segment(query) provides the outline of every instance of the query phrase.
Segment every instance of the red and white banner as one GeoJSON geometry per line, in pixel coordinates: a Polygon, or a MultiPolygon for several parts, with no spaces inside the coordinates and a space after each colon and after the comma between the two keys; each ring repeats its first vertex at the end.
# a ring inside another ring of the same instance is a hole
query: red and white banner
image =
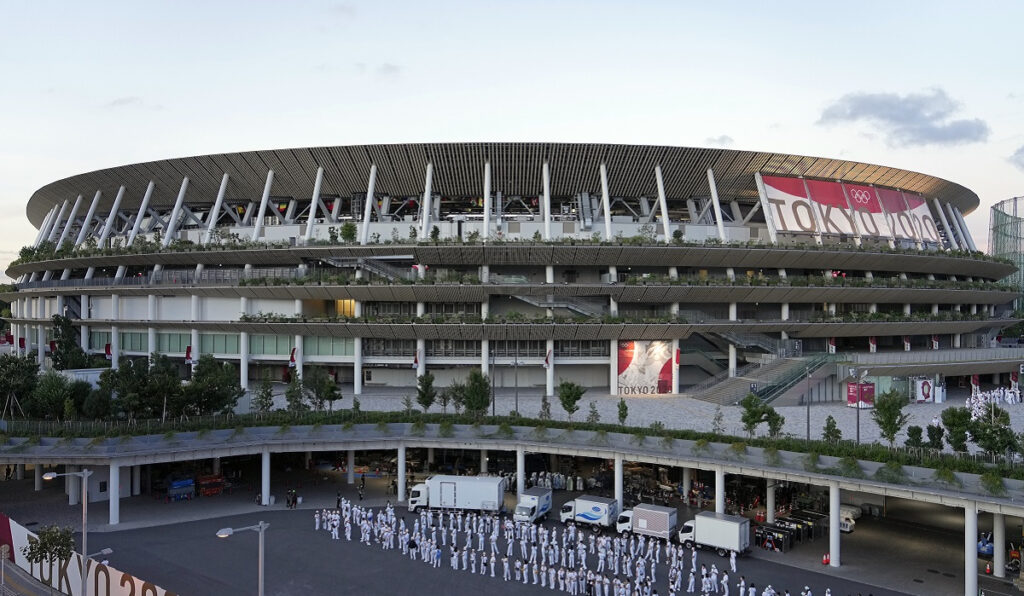
{"type": "Polygon", "coordinates": [[[854,223],[854,213],[849,207],[842,185],[835,182],[812,180],[806,180],[807,187],[810,192],[810,197],[817,211],[822,233],[834,235],[851,235],[855,234],[854,223]]]}
{"type": "Polygon", "coordinates": [[[869,344],[869,353],[877,353],[877,337],[872,336],[868,338],[869,344]]]}
{"type": "Polygon", "coordinates": [[[545,356],[544,362],[543,364],[543,368],[546,369],[550,368],[551,364],[552,355],[552,351],[548,350],[545,356]]]}
{"type": "Polygon", "coordinates": [[[860,383],[854,382],[847,382],[847,407],[872,408],[874,402],[875,384],[864,382],[860,383]]]}
{"type": "Polygon", "coordinates": [[[904,351],[911,351],[911,340],[910,336],[903,336],[904,351]]]}
{"type": "Polygon", "coordinates": [[[771,210],[771,216],[778,231],[786,233],[808,233],[812,234],[818,232],[816,217],[809,199],[802,179],[771,176],[762,176],[765,188],[766,197],[771,210]]]}
{"type": "Polygon", "coordinates": [[[619,341],[617,353],[618,365],[618,390],[620,394],[631,395],[642,395],[665,394],[671,393],[673,360],[672,356],[671,341],[619,341]]]}
{"type": "Polygon", "coordinates": [[[914,381],[914,395],[916,403],[931,403],[935,400],[933,381],[929,378],[919,378],[914,381]]]}
{"type": "Polygon", "coordinates": [[[105,344],[105,356],[107,360],[112,360],[112,356],[111,345],[112,344],[109,343],[105,344]]]}
{"type": "Polygon", "coordinates": [[[1015,371],[1010,373],[1010,388],[1016,391],[1019,387],[1019,373],[1015,371]]]}
{"type": "Polygon", "coordinates": [[[25,349],[26,347],[26,338],[20,336],[19,340],[18,345],[19,343],[19,349],[25,349]]]}
{"type": "Polygon", "coordinates": [[[920,196],[908,193],[903,193],[905,199],[909,210],[910,215],[918,232],[919,237],[923,242],[927,242],[942,245],[936,224],[926,200],[920,196]]]}
{"type": "MultiPolygon", "coordinates": [[[[70,596],[82,596],[81,583],[82,558],[80,553],[73,553],[71,559],[54,561],[46,565],[34,565],[27,560],[21,550],[31,542],[36,540],[36,535],[0,512],[0,544],[10,545],[8,560],[45,585],[70,596]]],[[[134,595],[157,596],[175,596],[175,594],[121,571],[88,558],[86,565],[86,582],[88,594],[92,596],[130,596],[134,595]]]]}
{"type": "Polygon", "coordinates": [[[886,220],[895,238],[914,240],[918,239],[917,229],[908,210],[902,194],[898,191],[878,188],[876,192],[886,215],[886,220]]]}
{"type": "Polygon", "coordinates": [[[836,353],[836,338],[832,337],[831,337],[829,338],[828,339],[828,353],[832,354],[836,353]]]}
{"type": "Polygon", "coordinates": [[[932,335],[931,337],[931,341],[932,349],[934,350],[938,350],[940,344],[938,335],[932,335]]]}
{"type": "Polygon", "coordinates": [[[52,340],[48,342],[47,351],[47,352],[52,353],[56,352],[56,341],[52,340]]]}
{"type": "Polygon", "coordinates": [[[291,350],[289,360],[289,365],[288,363],[289,368],[295,368],[296,366],[296,360],[295,355],[296,349],[294,346],[291,350]]]}
{"type": "Polygon", "coordinates": [[[875,189],[867,186],[843,183],[843,185],[851,209],[854,213],[857,227],[861,236],[868,237],[891,238],[893,234],[884,210],[875,189]]]}
{"type": "Polygon", "coordinates": [[[190,345],[186,346],[185,359],[185,363],[188,364],[193,364],[192,355],[192,346],[190,345]]]}
{"type": "Polygon", "coordinates": [[[412,367],[413,369],[417,369],[419,365],[419,363],[418,350],[414,352],[414,358],[412,362],[412,367]]]}

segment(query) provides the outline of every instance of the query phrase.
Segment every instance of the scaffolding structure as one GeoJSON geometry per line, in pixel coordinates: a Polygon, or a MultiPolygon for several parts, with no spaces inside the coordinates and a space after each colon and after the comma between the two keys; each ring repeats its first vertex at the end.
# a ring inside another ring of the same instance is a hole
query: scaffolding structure
{"type": "MultiPolygon", "coordinates": [[[[1018,269],[1003,280],[1024,292],[1024,195],[1003,200],[991,207],[990,220],[989,251],[991,255],[1004,258],[1012,261],[1018,269]]],[[[1022,301],[1019,297],[1015,302],[1015,308],[1022,308],[1022,301]]]]}

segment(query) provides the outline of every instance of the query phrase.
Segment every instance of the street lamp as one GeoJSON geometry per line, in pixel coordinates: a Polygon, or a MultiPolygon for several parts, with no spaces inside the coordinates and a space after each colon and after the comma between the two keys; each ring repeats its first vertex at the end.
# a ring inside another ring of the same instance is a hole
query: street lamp
{"type": "Polygon", "coordinates": [[[258,567],[258,596],[264,596],[264,534],[266,529],[271,524],[260,521],[256,525],[239,528],[223,528],[217,531],[216,536],[222,538],[226,538],[237,532],[249,530],[258,532],[259,536],[258,567]]]}
{"type": "MultiPolygon", "coordinates": [[[[67,472],[59,474],[54,472],[50,472],[43,474],[43,480],[52,480],[60,477],[75,476],[79,478],[82,486],[82,492],[81,496],[82,506],[82,531],[81,552],[82,556],[81,569],[81,588],[80,592],[82,596],[87,596],[87,572],[88,568],[87,561],[89,557],[87,554],[87,524],[88,502],[88,479],[94,473],[88,469],[84,469],[78,472],[67,472]]],[[[117,498],[113,494],[110,498],[117,498]]]]}

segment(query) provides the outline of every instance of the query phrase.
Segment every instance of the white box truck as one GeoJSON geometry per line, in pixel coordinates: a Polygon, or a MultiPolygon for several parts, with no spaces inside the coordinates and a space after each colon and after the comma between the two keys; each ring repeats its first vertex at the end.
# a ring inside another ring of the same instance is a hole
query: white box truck
{"type": "Polygon", "coordinates": [[[721,556],[726,556],[733,550],[738,553],[742,553],[748,550],[750,545],[750,520],[743,517],[711,512],[701,512],[681,527],[678,534],[679,542],[688,548],[692,546],[714,550],[721,556]]]}
{"type": "Polygon", "coordinates": [[[547,518],[552,506],[552,489],[537,486],[527,489],[522,493],[516,506],[513,518],[515,522],[526,522],[533,523],[547,518]]]}
{"type": "Polygon", "coordinates": [[[493,476],[460,476],[436,475],[428,478],[422,483],[414,485],[411,491],[408,503],[408,510],[413,512],[422,507],[434,509],[461,509],[494,512],[502,510],[506,482],[505,478],[493,476]]]}
{"type": "Polygon", "coordinates": [[[675,508],[666,507],[650,504],[638,504],[632,509],[624,510],[619,516],[615,527],[619,533],[630,531],[636,534],[652,536],[669,541],[676,530],[678,513],[675,508]]]}
{"type": "Polygon", "coordinates": [[[583,495],[575,499],[567,502],[562,508],[560,514],[560,522],[565,523],[572,520],[578,523],[607,527],[612,526],[617,518],[618,510],[618,502],[614,499],[587,495],[583,495]]]}

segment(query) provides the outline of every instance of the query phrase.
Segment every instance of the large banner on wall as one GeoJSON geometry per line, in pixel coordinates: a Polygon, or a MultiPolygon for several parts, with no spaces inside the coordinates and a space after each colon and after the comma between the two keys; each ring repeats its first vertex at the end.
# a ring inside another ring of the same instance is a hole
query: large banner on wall
{"type": "Polygon", "coordinates": [[[908,205],[911,217],[914,223],[917,228],[922,241],[938,244],[942,243],[931,211],[925,199],[918,195],[904,193],[904,197],[908,205]]]}
{"type": "Polygon", "coordinates": [[[855,214],[855,220],[861,236],[887,238],[891,238],[893,234],[884,210],[875,189],[867,186],[843,183],[851,209],[855,214]]]}
{"type": "MultiPolygon", "coordinates": [[[[0,512],[0,544],[7,544],[11,546],[8,560],[15,564],[43,583],[64,594],[72,596],[81,596],[81,579],[82,559],[80,553],[75,553],[70,560],[54,562],[47,566],[37,566],[29,563],[22,552],[23,548],[36,539],[36,535],[0,512]]],[[[91,559],[88,559],[87,582],[89,596],[176,596],[174,592],[167,591],[152,584],[91,559]]]]}
{"type": "Polygon", "coordinates": [[[633,395],[667,394],[671,391],[673,358],[671,352],[671,341],[618,341],[618,386],[620,394],[633,395]]]}
{"type": "Polygon", "coordinates": [[[778,231],[788,233],[817,233],[816,217],[810,202],[802,179],[771,176],[762,176],[764,183],[767,199],[775,225],[778,231]]]}

